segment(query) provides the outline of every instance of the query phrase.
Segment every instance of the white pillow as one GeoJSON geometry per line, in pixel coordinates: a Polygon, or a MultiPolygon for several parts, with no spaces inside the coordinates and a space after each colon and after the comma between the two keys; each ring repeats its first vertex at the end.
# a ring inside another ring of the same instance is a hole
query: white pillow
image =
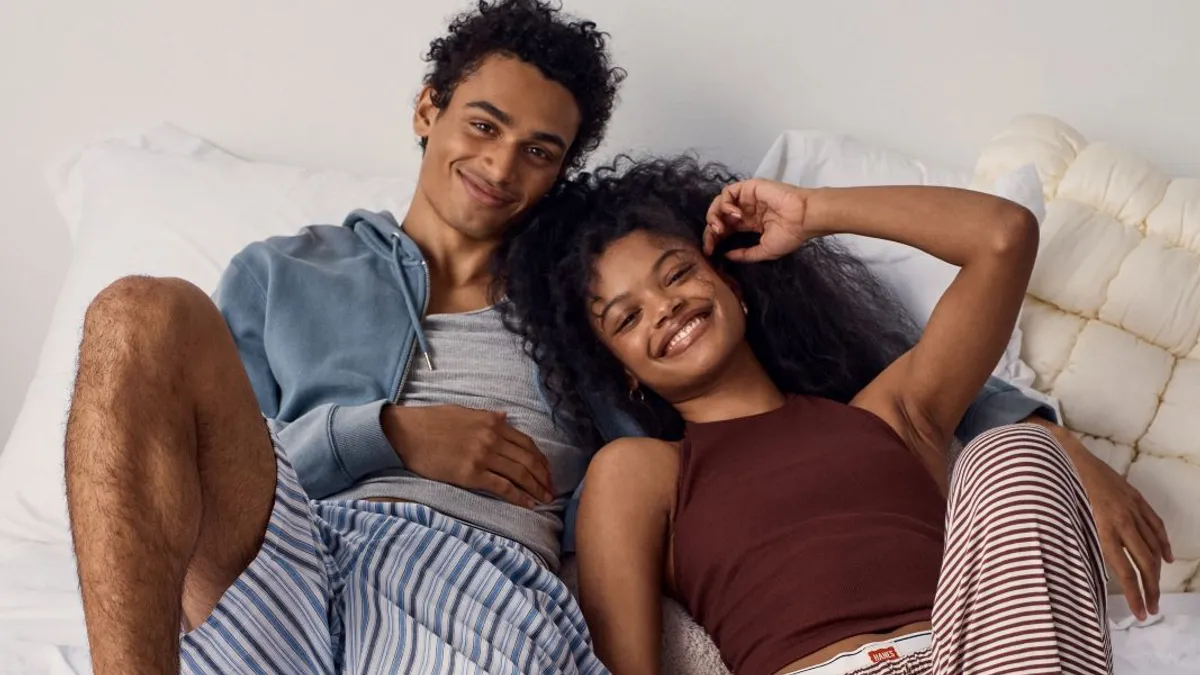
{"type": "MultiPolygon", "coordinates": [[[[872,185],[933,185],[971,188],[972,172],[916,159],[895,150],[871,144],[846,135],[808,130],[785,132],[777,139],[756,171],[756,176],[808,187],[842,187],[872,185]]],[[[955,277],[957,268],[926,253],[895,242],[852,235],[837,235],[838,239],[865,263],[870,270],[891,287],[904,307],[921,326],[925,324],[938,301],[955,277]]],[[[1025,206],[1041,221],[1045,208],[1041,181],[1035,168],[1029,164],[1000,177],[987,191],[1025,206]]],[[[1034,371],[1020,360],[1021,332],[1018,326],[993,374],[1033,394],[1034,371]]]]}
{"type": "Polygon", "coordinates": [[[390,209],[402,217],[412,192],[413,179],[373,177],[248,161],[170,126],[135,136],[88,146],[52,177],[58,204],[76,241],[73,259],[60,293],[35,374],[9,440],[0,456],[0,537],[5,535],[37,541],[60,542],[68,538],[62,471],[63,428],[73,379],[83,313],[91,299],[107,284],[129,273],[184,277],[211,293],[230,258],[248,243],[271,236],[289,234],[312,222],[338,224],[353,208],[390,209]]]}

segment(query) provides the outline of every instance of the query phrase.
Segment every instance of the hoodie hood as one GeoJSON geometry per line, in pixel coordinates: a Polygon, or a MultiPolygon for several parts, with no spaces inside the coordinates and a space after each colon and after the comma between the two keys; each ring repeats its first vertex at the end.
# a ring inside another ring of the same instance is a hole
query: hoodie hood
{"type": "Polygon", "coordinates": [[[352,230],[377,253],[389,257],[393,257],[393,239],[399,239],[399,253],[403,263],[421,263],[424,258],[416,244],[408,236],[404,235],[401,224],[390,211],[375,212],[363,209],[357,209],[349,214],[343,222],[343,226],[352,230]]]}
{"type": "Polygon", "coordinates": [[[427,275],[424,258],[414,241],[403,232],[400,224],[392,213],[387,211],[374,212],[362,209],[349,213],[342,226],[349,228],[374,251],[390,261],[395,280],[401,292],[405,308],[415,332],[416,343],[426,365],[430,370],[434,369],[430,348],[422,326],[424,308],[428,301],[428,277],[425,278],[423,297],[418,298],[404,270],[406,266],[421,265],[423,273],[427,275]]]}

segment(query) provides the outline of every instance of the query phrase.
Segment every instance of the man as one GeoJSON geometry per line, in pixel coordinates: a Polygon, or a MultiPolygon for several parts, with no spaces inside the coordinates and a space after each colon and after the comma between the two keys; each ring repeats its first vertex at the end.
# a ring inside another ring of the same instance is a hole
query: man
{"type": "Polygon", "coordinates": [[[101,293],[88,311],[67,438],[68,499],[96,675],[175,672],[458,672],[475,664],[484,672],[602,672],[578,607],[550,568],[557,562],[561,499],[580,481],[589,453],[555,430],[537,394],[536,372],[490,306],[490,259],[495,240],[599,144],[623,73],[610,66],[604,33],[534,0],[501,0],[456,19],[428,53],[431,66],[412,121],[425,149],[419,180],[402,228],[386,214],[355,214],[344,227],[319,227],[251,246],[234,259],[216,296],[221,312],[196,288],[177,280],[125,279],[101,293]],[[368,501],[308,502],[300,485],[322,498],[355,486],[368,501]],[[259,409],[275,420],[282,449],[273,447],[259,409]],[[450,484],[503,496],[511,505],[450,484]],[[394,475],[358,482],[382,468],[394,475]]]}
{"type": "MultiPolygon", "coordinates": [[[[537,372],[492,308],[492,255],[503,235],[599,144],[623,73],[611,67],[603,34],[534,0],[500,0],[456,19],[427,55],[431,66],[412,121],[425,150],[417,187],[401,226],[387,214],[354,213],[343,227],[316,227],[248,247],[231,263],[213,303],[197,289],[176,279],[122,279],[96,297],[87,315],[67,438],[68,498],[95,673],[217,672],[451,672],[473,663],[487,672],[601,672],[579,610],[556,576],[563,505],[581,480],[590,452],[555,426],[538,387],[537,372]]],[[[1011,390],[997,390],[980,414],[1008,410],[995,423],[1011,422],[1037,407],[1011,390]]],[[[610,422],[606,437],[635,431],[610,422]]]]}

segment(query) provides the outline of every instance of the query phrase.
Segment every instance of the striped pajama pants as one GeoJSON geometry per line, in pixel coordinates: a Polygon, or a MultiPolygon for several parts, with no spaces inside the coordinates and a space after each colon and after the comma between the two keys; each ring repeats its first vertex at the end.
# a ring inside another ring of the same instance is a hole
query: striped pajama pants
{"type": "Polygon", "coordinates": [[[608,672],[595,656],[581,610],[563,582],[526,549],[512,541],[474,528],[419,504],[308,501],[288,461],[276,442],[277,481],[274,504],[260,553],[222,597],[207,621],[181,637],[181,671],[186,674],[269,674],[398,673],[418,675],[464,673],[597,675],[608,672]]]}
{"type": "Polygon", "coordinates": [[[1024,424],[992,429],[971,442],[958,457],[951,476],[944,557],[932,617],[932,647],[895,660],[883,661],[851,672],[863,675],[971,675],[1059,673],[1082,674],[1112,673],[1112,655],[1106,619],[1106,593],[1104,568],[1089,504],[1068,458],[1050,434],[1039,426],[1024,424]]]}

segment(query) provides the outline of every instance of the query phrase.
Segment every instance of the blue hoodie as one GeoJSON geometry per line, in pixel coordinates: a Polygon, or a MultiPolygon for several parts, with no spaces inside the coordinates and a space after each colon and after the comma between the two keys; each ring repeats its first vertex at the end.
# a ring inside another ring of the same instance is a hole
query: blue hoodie
{"type": "MultiPolygon", "coordinates": [[[[396,402],[415,359],[428,359],[428,347],[420,325],[429,300],[429,272],[421,252],[389,212],[351,212],[342,226],[310,225],[293,236],[276,237],[252,244],[232,258],[214,297],[230,328],[262,411],[270,421],[309,496],[317,500],[348,488],[367,475],[383,469],[402,468],[401,460],[383,432],[379,415],[384,405],[396,402]]],[[[968,412],[957,435],[965,442],[983,430],[1023,419],[1036,411],[1053,421],[1054,411],[994,377],[968,412]]],[[[587,400],[603,438],[643,435],[631,418],[594,397],[587,400]]],[[[564,533],[564,551],[572,550],[574,508],[568,507],[564,533]]]]}

